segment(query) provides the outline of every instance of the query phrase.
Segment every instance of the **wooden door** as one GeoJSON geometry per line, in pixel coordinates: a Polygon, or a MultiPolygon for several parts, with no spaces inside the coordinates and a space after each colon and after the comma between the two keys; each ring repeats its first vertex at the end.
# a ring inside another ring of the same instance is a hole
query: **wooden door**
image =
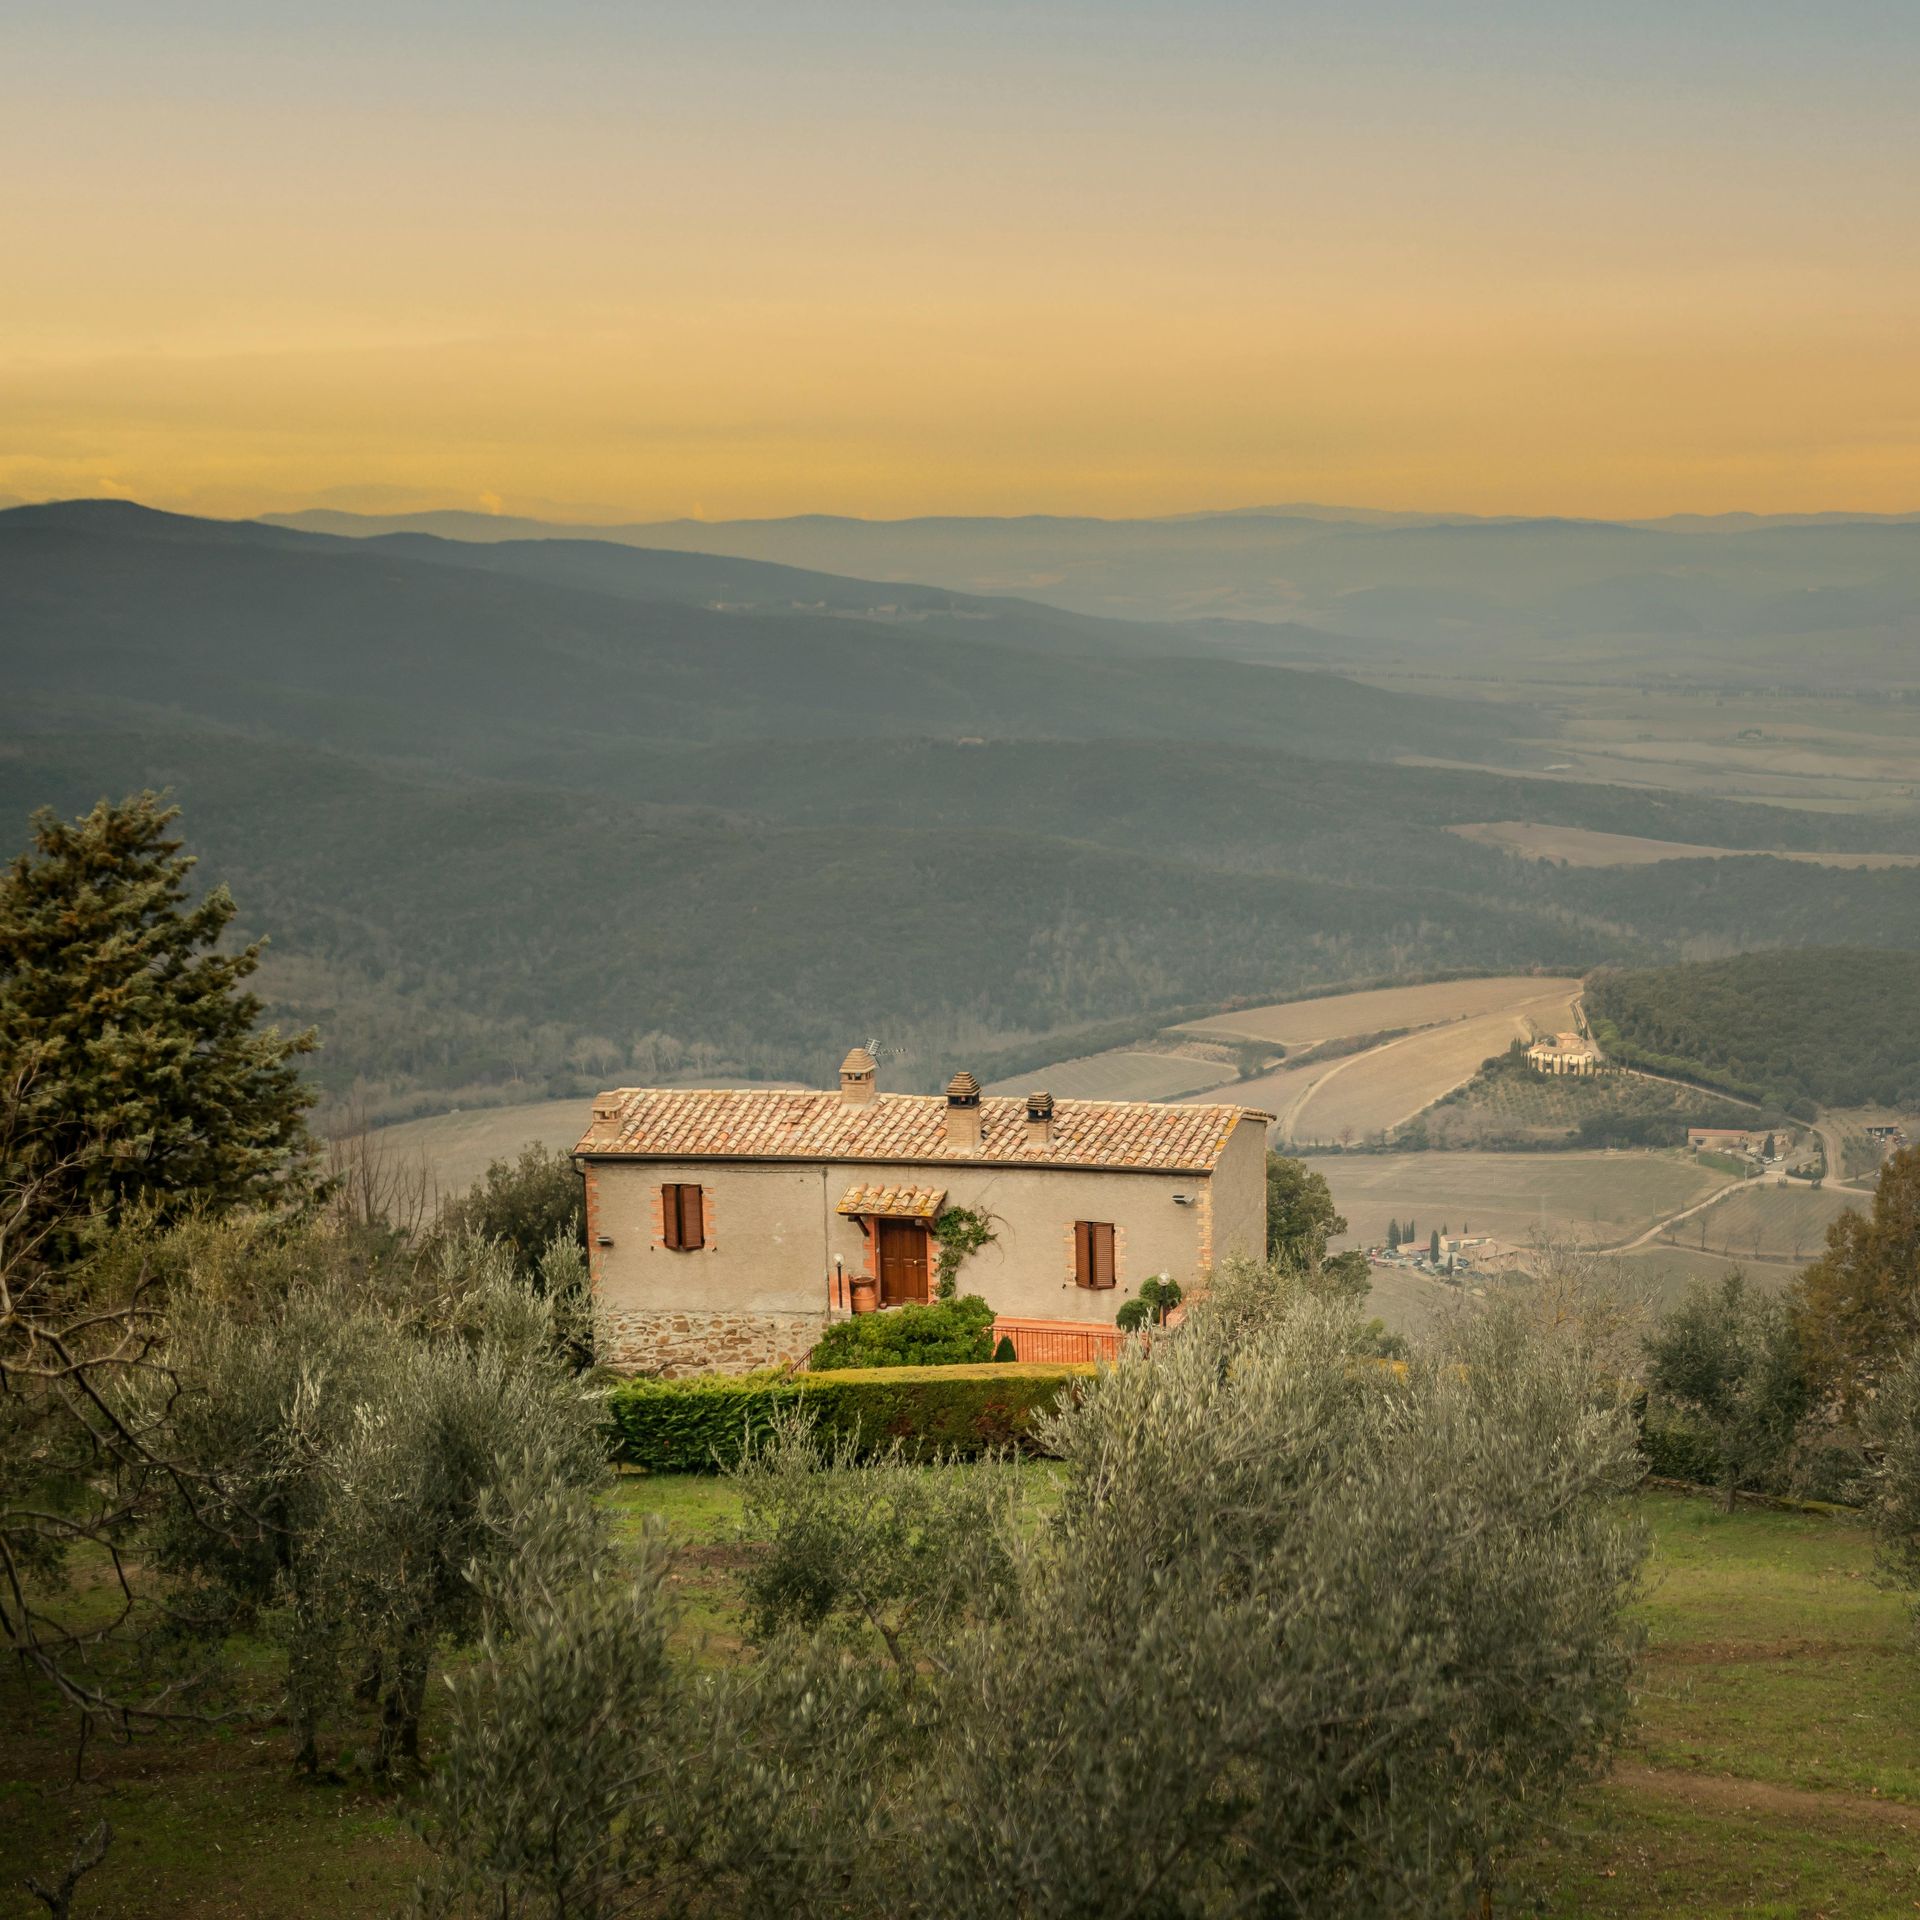
{"type": "Polygon", "coordinates": [[[885,1306],[911,1301],[924,1302],[930,1300],[927,1233],[917,1222],[882,1217],[877,1221],[880,1305],[885,1306]]]}

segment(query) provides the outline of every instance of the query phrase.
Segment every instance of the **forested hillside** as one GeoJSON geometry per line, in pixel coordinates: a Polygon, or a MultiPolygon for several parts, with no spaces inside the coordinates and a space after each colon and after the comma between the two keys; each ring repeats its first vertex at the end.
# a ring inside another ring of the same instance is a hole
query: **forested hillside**
{"type": "Polygon", "coordinates": [[[1590,983],[1585,1004],[1598,1036],[1615,1056],[1654,1070],[1677,1073],[1785,1105],[1804,1116],[1813,1104],[1920,1106],[1920,953],[1803,946],[1795,950],[1750,953],[1719,961],[1634,970],[1605,970],[1590,983]]]}
{"type": "Polygon", "coordinates": [[[248,929],[274,938],[262,983],[281,1019],[322,1029],[321,1084],[388,1114],[679,1072],[828,1073],[851,1033],[883,1039],[894,1084],[935,1083],[963,1055],[1009,1071],[1061,1055],[1060,1032],[1388,974],[1672,961],[1699,940],[1719,948],[1817,941],[1920,948],[1920,874],[1727,859],[1586,872],[1515,860],[1445,829],[1512,817],[1735,847],[1905,848],[1914,824],[1417,764],[1449,742],[1492,756],[1527,709],[1385,692],[1342,679],[1179,652],[1181,634],[1036,607],[730,560],[556,542],[348,541],[90,505],[0,515],[0,638],[10,697],[0,749],[0,813],[16,846],[36,805],[79,812],[105,793],[172,788],[205,880],[232,883],[248,929]]]}

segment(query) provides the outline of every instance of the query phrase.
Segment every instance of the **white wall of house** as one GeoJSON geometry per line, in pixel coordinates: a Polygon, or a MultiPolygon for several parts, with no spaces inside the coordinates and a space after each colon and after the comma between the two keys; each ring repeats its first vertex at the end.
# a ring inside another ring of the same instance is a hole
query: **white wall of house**
{"type": "Polygon", "coordinates": [[[850,1277],[872,1272],[871,1246],[858,1221],[834,1211],[848,1188],[860,1183],[944,1186],[948,1205],[985,1211],[997,1238],[967,1259],[958,1283],[1008,1317],[1111,1324],[1118,1307],[1149,1275],[1168,1274],[1189,1288],[1210,1268],[1234,1253],[1259,1254],[1265,1234],[1265,1140],[1261,1120],[1238,1123],[1212,1175],[959,1162],[874,1163],[593,1160],[587,1162],[590,1257],[598,1351],[604,1364],[673,1372],[729,1370],[800,1360],[829,1317],[829,1282],[837,1259],[850,1277]],[[1077,1219],[1114,1224],[1116,1286],[1095,1291],[1075,1282],[1073,1232],[1077,1219]],[[704,1199],[704,1245],[684,1252],[665,1245],[659,1194],[666,1183],[698,1184],[704,1199]]]}

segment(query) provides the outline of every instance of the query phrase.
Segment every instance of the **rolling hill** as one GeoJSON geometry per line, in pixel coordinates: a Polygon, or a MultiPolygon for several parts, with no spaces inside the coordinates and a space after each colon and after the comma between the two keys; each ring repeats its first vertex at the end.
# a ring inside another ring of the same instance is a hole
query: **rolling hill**
{"type": "Polygon", "coordinates": [[[961,1056],[1006,1073],[1207,1009],[1376,976],[1666,961],[1692,950],[1813,941],[1920,947],[1920,873],[1839,871],[1757,857],[1583,873],[1511,858],[1448,827],[1511,817],[1731,848],[1911,848],[1913,824],[1414,764],[1438,742],[1470,740],[1483,761],[1523,713],[1221,658],[1178,630],[748,561],[547,541],[356,540],[83,503],[0,514],[0,656],[10,696],[0,740],[0,804],[17,844],[34,805],[79,811],[103,793],[172,788],[207,878],[232,884],[246,925],[275,939],[265,982],[281,1018],[321,1026],[323,1084],[389,1113],[574,1091],[614,1075],[717,1070],[811,1079],[828,1070],[851,1032],[884,1037],[898,1085],[932,1083],[961,1056]]]}

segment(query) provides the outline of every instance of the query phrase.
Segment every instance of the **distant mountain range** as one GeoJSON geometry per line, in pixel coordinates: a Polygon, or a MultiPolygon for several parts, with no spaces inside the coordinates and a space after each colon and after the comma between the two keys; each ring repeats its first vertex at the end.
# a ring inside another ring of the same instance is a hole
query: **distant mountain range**
{"type": "Polygon", "coordinates": [[[1082,614],[1164,625],[1202,620],[1243,622],[1239,648],[1256,657],[1319,657],[1297,634],[1259,631],[1268,622],[1457,663],[1550,669],[1569,658],[1628,679],[1648,673],[1791,685],[1811,668],[1853,687],[1916,684],[1920,670],[1920,515],[1676,516],[1642,523],[1370,513],[1303,505],[1134,521],[1039,516],[871,521],[832,516],[584,527],[453,512],[373,517],[324,510],[280,517],[275,523],[361,538],[412,532],[470,543],[562,539],[751,559],[879,581],[933,581],[962,592],[1023,597],[1082,614]]]}
{"type": "MultiPolygon", "coordinates": [[[[960,1058],[1006,1073],[1062,1053],[1061,1036],[1324,983],[1453,967],[1565,966],[1818,941],[1920,947],[1920,876],[1741,859],[1579,872],[1515,860],[1445,829],[1473,821],[1522,819],[1735,847],[1920,846],[1916,825],[1514,776],[1556,722],[1528,705],[1395,692],[1278,659],[1337,665],[1406,643],[1305,623],[1115,620],[1073,608],[775,560],[549,537],[480,543],[406,531],[358,539],[84,502],[0,512],[0,810],[17,845],[35,804],[79,811],[104,792],[172,787],[207,879],[231,883],[247,927],[274,936],[266,982],[282,1017],[321,1026],[323,1083],[386,1114],[674,1072],[826,1073],[851,1034],[886,1038],[902,1084],[928,1084],[960,1058]]],[[[1420,574],[1450,542],[1493,590],[1480,542],[1556,556],[1587,540],[1616,553],[1668,537],[1612,530],[1317,528],[1301,519],[1300,565],[1326,541],[1371,556],[1372,601],[1433,593],[1420,574]]],[[[1835,537],[1897,548],[1908,535],[1855,528],[1835,537]]],[[[1103,564],[1126,563],[1126,539],[1101,532],[1103,564]]],[[[1859,579],[1809,586],[1802,593],[1868,592],[1859,579]]],[[[1233,522],[1201,530],[1231,555],[1233,522]]]]}

